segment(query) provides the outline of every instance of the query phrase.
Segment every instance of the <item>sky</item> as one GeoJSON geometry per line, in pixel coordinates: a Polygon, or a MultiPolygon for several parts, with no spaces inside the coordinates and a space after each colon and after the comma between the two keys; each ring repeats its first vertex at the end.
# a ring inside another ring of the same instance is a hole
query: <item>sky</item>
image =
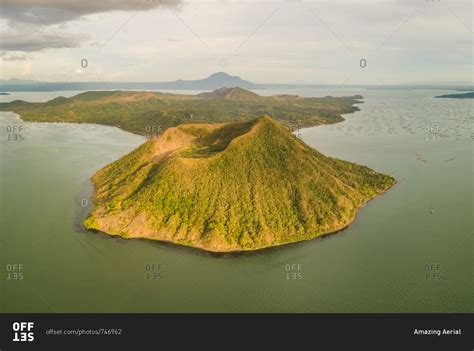
{"type": "Polygon", "coordinates": [[[252,0],[237,1],[225,0],[75,0],[0,0],[0,79],[31,79],[43,81],[75,82],[82,81],[169,81],[179,79],[201,79],[219,70],[258,83],[362,84],[448,83],[473,82],[473,0],[336,0],[330,1],[252,0]]]}

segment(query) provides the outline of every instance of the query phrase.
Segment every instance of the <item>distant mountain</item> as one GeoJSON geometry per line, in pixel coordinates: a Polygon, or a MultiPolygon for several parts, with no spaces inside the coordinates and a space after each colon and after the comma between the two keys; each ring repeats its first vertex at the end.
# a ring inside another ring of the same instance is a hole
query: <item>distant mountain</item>
{"type": "Polygon", "coordinates": [[[447,98],[464,99],[473,99],[474,97],[474,92],[469,92],[467,93],[454,94],[450,94],[444,95],[436,96],[436,98],[447,98]]]}
{"type": "Polygon", "coordinates": [[[4,80],[6,79],[0,79],[0,85],[8,84],[11,85],[17,85],[30,84],[34,84],[38,83],[38,81],[32,80],[23,79],[19,79],[13,78],[14,79],[10,79],[4,80]]]}
{"type": "MultiPolygon", "coordinates": [[[[49,82],[43,82],[39,81],[18,79],[0,80],[0,92],[31,91],[56,91],[77,90],[79,91],[102,90],[214,90],[227,87],[235,87],[254,90],[259,89],[281,90],[296,89],[326,89],[335,90],[341,88],[340,84],[291,84],[286,83],[280,84],[273,84],[255,83],[245,80],[238,76],[232,76],[224,72],[218,72],[212,74],[206,78],[194,80],[179,80],[164,82],[49,82]]],[[[419,84],[413,83],[402,85],[369,85],[361,84],[344,86],[347,88],[377,90],[447,90],[470,91],[474,89],[471,83],[455,82],[446,82],[437,84],[433,83],[419,84]]],[[[282,96],[282,98],[291,98],[291,96],[282,96]]]]}
{"type": "Polygon", "coordinates": [[[165,82],[45,82],[21,80],[16,79],[6,80],[0,80],[0,91],[6,91],[10,92],[15,91],[53,91],[76,90],[176,90],[213,90],[225,87],[238,87],[246,89],[259,89],[261,86],[242,79],[238,76],[232,76],[223,72],[213,73],[207,78],[195,80],[180,80],[165,82]]]}
{"type": "Polygon", "coordinates": [[[160,83],[164,86],[166,86],[170,89],[178,89],[201,90],[213,90],[225,87],[238,87],[248,89],[257,89],[259,86],[253,83],[242,79],[238,76],[231,76],[226,73],[222,72],[218,72],[210,75],[210,76],[204,79],[196,80],[179,80],[170,82],[160,83]]]}
{"type": "Polygon", "coordinates": [[[430,81],[432,82],[426,81],[428,82],[410,82],[402,85],[409,85],[428,86],[472,86],[473,82],[467,81],[430,81]]]}

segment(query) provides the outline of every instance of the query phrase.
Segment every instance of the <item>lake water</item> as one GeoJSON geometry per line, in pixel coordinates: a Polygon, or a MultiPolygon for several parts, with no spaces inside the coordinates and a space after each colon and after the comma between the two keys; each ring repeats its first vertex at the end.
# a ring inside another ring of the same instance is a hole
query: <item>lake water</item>
{"type": "MultiPolygon", "coordinates": [[[[473,100],[433,99],[444,91],[384,91],[347,89],[334,91],[306,90],[286,92],[310,96],[362,94],[365,98],[360,111],[346,116],[344,123],[305,129],[300,132],[304,141],[327,155],[360,163],[394,176],[399,182],[395,187],[366,206],[346,231],[324,238],[249,254],[217,256],[196,250],[142,240],[128,241],[82,230],[80,223],[90,207],[90,176],[101,167],[127,153],[144,141],[142,137],[104,126],[38,123],[24,123],[13,113],[0,113],[0,254],[2,277],[0,284],[0,312],[462,312],[473,311],[473,170],[472,140],[473,100]],[[7,141],[14,125],[22,125],[22,141],[7,141]]],[[[18,93],[0,97],[3,102],[18,99],[43,101],[59,95],[70,96],[77,92],[47,93],[18,93]]],[[[265,94],[282,92],[265,90],[265,94]]]]}

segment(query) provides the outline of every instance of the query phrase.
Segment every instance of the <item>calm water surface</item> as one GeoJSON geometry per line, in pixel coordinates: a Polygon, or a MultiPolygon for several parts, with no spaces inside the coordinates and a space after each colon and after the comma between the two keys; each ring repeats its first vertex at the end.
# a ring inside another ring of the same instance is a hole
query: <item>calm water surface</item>
{"type": "MultiPolygon", "coordinates": [[[[11,312],[294,312],[461,312],[474,310],[472,270],[473,165],[472,142],[473,100],[433,99],[443,91],[404,91],[302,90],[286,92],[309,96],[362,94],[365,98],[360,111],[349,115],[343,123],[306,129],[299,132],[304,141],[327,155],[360,163],[394,176],[399,181],[395,187],[366,206],[347,230],[325,238],[251,254],[216,256],[199,251],[140,240],[128,241],[82,230],[80,223],[91,206],[87,199],[91,191],[89,178],[98,169],[132,150],[145,140],[141,137],[105,126],[38,123],[24,123],[14,113],[0,112],[0,255],[2,278],[0,282],[0,312],[11,312]],[[24,141],[8,141],[7,128],[22,124],[24,141]],[[23,280],[9,280],[12,264],[22,264],[23,280]]],[[[70,96],[78,92],[47,93],[18,93],[1,97],[2,102],[18,99],[43,101],[59,95],[70,96]]],[[[264,91],[269,94],[283,91],[264,91]]]]}

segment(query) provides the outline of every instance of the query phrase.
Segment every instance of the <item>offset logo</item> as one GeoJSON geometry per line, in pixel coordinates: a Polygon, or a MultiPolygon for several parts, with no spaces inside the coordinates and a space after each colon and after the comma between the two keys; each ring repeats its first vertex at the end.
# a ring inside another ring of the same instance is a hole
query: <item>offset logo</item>
{"type": "Polygon", "coordinates": [[[26,342],[30,342],[34,341],[34,332],[32,331],[34,327],[34,322],[14,322],[12,328],[13,326],[14,338],[13,336],[13,341],[26,342]]]}

